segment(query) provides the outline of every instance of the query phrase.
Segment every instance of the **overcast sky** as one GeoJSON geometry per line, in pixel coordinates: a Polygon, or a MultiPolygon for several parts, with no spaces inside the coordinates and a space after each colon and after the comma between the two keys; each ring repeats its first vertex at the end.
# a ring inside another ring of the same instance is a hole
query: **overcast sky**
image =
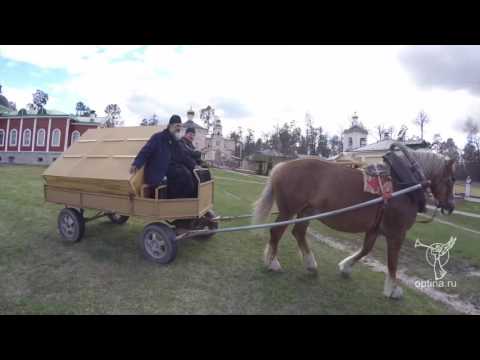
{"type": "MultiPolygon", "coordinates": [[[[466,136],[461,130],[461,122],[468,116],[480,116],[480,46],[4,46],[0,45],[0,81],[5,96],[20,108],[31,102],[33,92],[38,88],[46,91],[50,98],[46,108],[74,113],[76,101],[82,101],[100,116],[108,103],[118,103],[126,125],[138,125],[141,119],[155,113],[164,121],[174,112],[183,115],[191,106],[196,110],[211,104],[222,118],[226,133],[239,127],[254,129],[256,137],[272,129],[274,125],[295,120],[303,127],[306,111],[311,114],[316,125],[321,125],[330,135],[337,134],[347,125],[350,117],[356,110],[360,120],[371,130],[376,124],[393,125],[398,130],[403,123],[409,127],[407,135],[420,134],[411,122],[421,108],[432,118],[425,130],[425,138],[430,141],[435,133],[440,133],[443,138],[453,137],[459,147],[464,145],[466,136]]],[[[369,136],[369,143],[376,141],[374,133],[369,136]]]]}

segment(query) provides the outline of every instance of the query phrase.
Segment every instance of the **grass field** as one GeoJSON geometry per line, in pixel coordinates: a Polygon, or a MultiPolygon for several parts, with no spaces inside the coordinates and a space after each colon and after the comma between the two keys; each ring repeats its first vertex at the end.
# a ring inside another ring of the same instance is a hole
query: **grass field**
{"type": "MultiPolygon", "coordinates": [[[[0,166],[0,313],[5,314],[241,314],[450,314],[455,312],[415,290],[404,287],[406,297],[400,301],[387,300],[382,294],[384,275],[358,263],[351,279],[345,280],[338,275],[336,264],[348,254],[316,241],[311,242],[319,264],[318,275],[306,273],[290,232],[280,243],[280,259],[285,272],[276,274],[265,271],[261,257],[268,233],[241,232],[217,235],[209,241],[185,240],[180,244],[177,259],[169,266],[159,266],[143,259],[137,250],[135,240],[146,223],[139,219],[131,219],[124,225],[114,225],[103,219],[88,224],[84,240],[76,244],[63,244],[56,230],[57,215],[62,206],[43,203],[41,174],[45,168],[24,166],[0,166]]],[[[215,211],[223,215],[251,213],[251,204],[261,192],[265,178],[247,176],[224,171],[216,171],[215,211]]],[[[458,238],[448,269],[450,275],[459,279],[460,297],[475,301],[480,289],[478,278],[467,280],[463,265],[480,266],[480,241],[473,234],[454,229],[458,238]],[[457,270],[451,263],[460,264],[457,270]]],[[[452,230],[444,224],[416,225],[410,234],[402,256],[402,264],[415,274],[431,278],[433,270],[425,263],[424,252],[413,248],[413,241],[418,236],[425,242],[446,241],[452,230]]],[[[354,246],[360,243],[357,235],[340,234],[317,223],[312,227],[317,231],[354,246]]],[[[379,239],[373,254],[377,259],[383,260],[384,242],[379,239]]],[[[249,221],[235,221],[221,226],[245,224],[249,221]]]]}
{"type": "Polygon", "coordinates": [[[456,210],[475,213],[480,215],[480,202],[476,202],[460,200],[456,200],[456,210]]]}
{"type": "MultiPolygon", "coordinates": [[[[480,183],[476,182],[478,183],[472,183],[471,186],[471,195],[473,196],[480,197],[480,183]]],[[[465,193],[465,183],[463,182],[457,182],[455,185],[455,192],[458,193],[465,193]]]]}

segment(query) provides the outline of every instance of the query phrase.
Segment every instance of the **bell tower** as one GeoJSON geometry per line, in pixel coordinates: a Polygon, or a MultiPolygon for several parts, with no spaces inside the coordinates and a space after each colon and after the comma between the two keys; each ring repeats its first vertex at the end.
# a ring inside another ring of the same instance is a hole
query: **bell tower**
{"type": "Polygon", "coordinates": [[[355,112],[352,117],[351,122],[351,127],[347,129],[343,132],[342,137],[343,151],[351,151],[366,145],[367,141],[368,132],[359,121],[357,113],[355,112]]]}
{"type": "Polygon", "coordinates": [[[187,120],[189,121],[193,121],[195,114],[195,113],[192,108],[192,107],[189,108],[191,109],[187,111],[187,120]]]}
{"type": "Polygon", "coordinates": [[[222,131],[222,127],[220,118],[217,116],[215,116],[215,120],[214,124],[213,135],[215,137],[221,137],[223,136],[222,131]]]}

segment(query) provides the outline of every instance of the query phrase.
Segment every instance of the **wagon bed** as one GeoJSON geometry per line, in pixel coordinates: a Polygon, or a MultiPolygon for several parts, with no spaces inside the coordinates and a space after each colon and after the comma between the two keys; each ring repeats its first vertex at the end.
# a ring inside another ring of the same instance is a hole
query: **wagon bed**
{"type": "Polygon", "coordinates": [[[65,209],[61,211],[58,221],[59,232],[64,240],[75,242],[81,240],[86,222],[107,215],[114,223],[121,224],[127,221],[130,216],[142,217],[156,222],[146,226],[140,245],[145,256],[162,264],[173,260],[176,252],[176,234],[183,228],[187,230],[218,227],[213,210],[214,181],[209,173],[207,181],[201,182],[197,172],[209,170],[194,170],[198,186],[198,194],[197,198],[166,199],[161,197],[166,189],[164,185],[152,190],[155,194],[154,199],[145,195],[145,190],[151,186],[144,183],[143,167],[133,175],[129,172],[132,162],[142,147],[154,133],[161,131],[163,127],[124,127],[120,128],[108,128],[90,129],[44,172],[43,177],[45,181],[44,190],[45,201],[64,205],[65,209]],[[168,257],[154,256],[145,249],[146,242],[153,232],[155,239],[150,239],[150,243],[163,243],[174,250],[168,257]],[[84,219],[83,209],[95,209],[99,212],[93,219],[84,219]]]}

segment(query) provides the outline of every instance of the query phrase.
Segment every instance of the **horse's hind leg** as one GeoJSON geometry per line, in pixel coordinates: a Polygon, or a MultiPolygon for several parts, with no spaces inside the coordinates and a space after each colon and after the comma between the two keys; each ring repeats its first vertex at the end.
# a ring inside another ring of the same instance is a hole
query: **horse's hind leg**
{"type": "Polygon", "coordinates": [[[374,245],[379,232],[375,231],[371,231],[366,233],[364,238],[364,242],[362,248],[358,251],[350,256],[342,260],[338,265],[340,271],[343,276],[349,277],[353,269],[353,265],[370,252],[374,245]]]}
{"type": "MultiPolygon", "coordinates": [[[[267,266],[269,270],[276,271],[281,271],[281,266],[277,257],[278,249],[278,244],[280,240],[288,225],[274,227],[270,229],[270,240],[265,249],[264,256],[265,265],[267,266]]],[[[280,213],[276,220],[276,222],[286,221],[291,219],[293,215],[288,215],[280,213]]]]}
{"type": "Polygon", "coordinates": [[[386,274],[385,282],[384,287],[384,292],[383,292],[386,297],[397,299],[401,298],[403,295],[403,290],[398,284],[396,277],[397,268],[398,264],[398,260],[401,247],[406,234],[400,234],[402,235],[390,236],[387,237],[387,254],[388,274],[386,274]]]}
{"type": "MultiPolygon", "coordinates": [[[[307,270],[310,271],[316,272],[317,268],[317,263],[314,255],[309,246],[308,241],[306,237],[306,232],[310,222],[303,222],[301,223],[297,223],[293,228],[292,233],[296,239],[299,248],[302,254],[303,260],[307,270]]],[[[298,214],[298,218],[305,216],[305,214],[302,213],[298,214]]]]}

